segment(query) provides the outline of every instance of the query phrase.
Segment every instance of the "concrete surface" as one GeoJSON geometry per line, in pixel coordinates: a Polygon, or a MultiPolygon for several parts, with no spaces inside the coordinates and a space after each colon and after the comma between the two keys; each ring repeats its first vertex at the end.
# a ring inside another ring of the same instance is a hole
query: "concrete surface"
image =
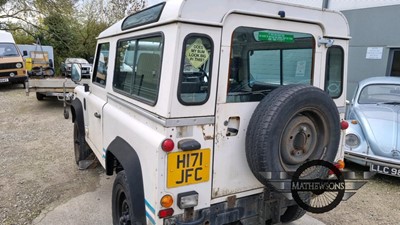
{"type": "Polygon", "coordinates": [[[100,186],[93,192],[89,192],[74,198],[65,203],[47,211],[42,212],[32,223],[34,225],[52,225],[56,224],[61,225],[87,225],[91,224],[102,225],[112,225],[111,210],[111,194],[114,177],[107,176],[103,173],[100,178],[100,186]]]}
{"type": "MultiPolygon", "coordinates": [[[[114,177],[109,177],[104,174],[101,174],[99,187],[93,192],[86,193],[74,198],[63,204],[43,212],[33,221],[32,225],[52,225],[56,224],[61,225],[86,225],[90,224],[103,225],[112,225],[111,210],[111,194],[114,177]]],[[[306,214],[301,219],[291,223],[287,223],[287,225],[324,225],[324,223],[306,214]]]]}

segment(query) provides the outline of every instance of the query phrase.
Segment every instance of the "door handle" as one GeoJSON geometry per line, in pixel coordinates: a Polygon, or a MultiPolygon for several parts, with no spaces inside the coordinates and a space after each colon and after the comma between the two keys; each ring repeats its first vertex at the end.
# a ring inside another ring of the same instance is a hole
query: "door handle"
{"type": "Polygon", "coordinates": [[[97,118],[101,118],[101,117],[100,113],[96,112],[95,111],[94,116],[97,118]]]}

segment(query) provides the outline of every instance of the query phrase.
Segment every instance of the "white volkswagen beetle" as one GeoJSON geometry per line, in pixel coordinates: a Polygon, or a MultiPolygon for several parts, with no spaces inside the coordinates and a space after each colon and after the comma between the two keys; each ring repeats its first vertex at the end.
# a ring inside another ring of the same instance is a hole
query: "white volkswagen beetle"
{"type": "Polygon", "coordinates": [[[400,78],[396,77],[373,77],[360,81],[347,111],[346,119],[350,127],[346,130],[345,143],[345,157],[349,160],[361,165],[369,166],[371,171],[388,175],[396,176],[400,177],[400,78]]]}

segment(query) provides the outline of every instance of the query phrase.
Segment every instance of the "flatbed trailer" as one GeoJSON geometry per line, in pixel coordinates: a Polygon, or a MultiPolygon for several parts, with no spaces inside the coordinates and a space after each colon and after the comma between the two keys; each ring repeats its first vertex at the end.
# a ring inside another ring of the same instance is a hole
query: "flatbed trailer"
{"type": "MultiPolygon", "coordinates": [[[[73,98],[73,94],[75,87],[79,85],[71,80],[70,78],[60,77],[37,78],[33,78],[29,77],[26,81],[25,86],[25,92],[28,97],[30,92],[36,92],[36,97],[38,101],[42,101],[46,97],[57,97],[57,99],[64,102],[64,117],[67,118],[69,117],[69,113],[66,106],[68,105],[73,98]]],[[[82,79],[80,83],[84,85],[89,83],[89,79],[82,79]]]]}
{"type": "MultiPolygon", "coordinates": [[[[72,94],[74,89],[78,84],[74,83],[71,79],[65,78],[59,77],[61,78],[40,78],[42,79],[31,78],[27,79],[26,84],[26,93],[28,96],[30,92],[35,92],[38,100],[43,100],[44,97],[49,96],[56,96],[59,100],[63,101],[64,97],[69,97],[63,93],[69,94],[68,93],[72,94]]],[[[90,81],[87,79],[83,79],[81,83],[87,83],[90,81]]]]}

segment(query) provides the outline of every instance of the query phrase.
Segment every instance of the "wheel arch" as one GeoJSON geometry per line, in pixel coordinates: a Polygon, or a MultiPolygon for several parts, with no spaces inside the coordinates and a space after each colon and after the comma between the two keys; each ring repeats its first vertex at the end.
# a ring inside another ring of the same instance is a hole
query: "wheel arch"
{"type": "Polygon", "coordinates": [[[79,99],[75,98],[71,103],[71,106],[72,122],[75,122],[75,120],[78,120],[79,123],[80,119],[83,123],[83,110],[82,103],[79,99]]]}
{"type": "Polygon", "coordinates": [[[121,170],[125,171],[130,189],[130,195],[133,199],[132,203],[133,209],[135,213],[135,219],[143,224],[146,224],[145,200],[144,193],[143,178],[140,160],[135,150],[122,138],[117,136],[111,143],[107,148],[105,162],[106,175],[112,175],[115,169],[117,173],[121,170]]]}

